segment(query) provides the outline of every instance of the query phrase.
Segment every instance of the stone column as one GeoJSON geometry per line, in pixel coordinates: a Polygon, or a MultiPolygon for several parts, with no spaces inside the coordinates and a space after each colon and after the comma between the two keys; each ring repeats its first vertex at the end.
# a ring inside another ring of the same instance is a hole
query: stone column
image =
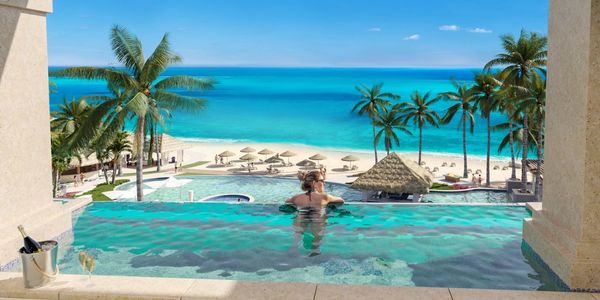
{"type": "Polygon", "coordinates": [[[534,209],[533,219],[525,219],[523,231],[524,239],[553,271],[572,289],[600,289],[600,0],[550,0],[548,75],[543,203],[541,209],[534,209]]]}
{"type": "Polygon", "coordinates": [[[17,249],[22,245],[22,240],[16,228],[17,224],[23,224],[28,233],[39,240],[56,238],[60,234],[71,229],[71,216],[60,205],[53,202],[51,195],[51,173],[49,111],[48,65],[46,27],[46,14],[52,11],[52,0],[0,0],[0,185],[0,269],[5,269],[8,263],[17,259],[17,249]]]}

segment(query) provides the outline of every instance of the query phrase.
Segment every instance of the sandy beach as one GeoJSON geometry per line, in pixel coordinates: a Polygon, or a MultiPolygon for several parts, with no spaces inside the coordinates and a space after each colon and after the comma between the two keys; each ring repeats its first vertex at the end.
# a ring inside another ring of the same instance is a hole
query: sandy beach
{"type": "MultiPolygon", "coordinates": [[[[327,181],[345,183],[354,181],[357,173],[366,171],[374,165],[374,155],[372,151],[325,148],[293,144],[238,142],[195,142],[186,141],[191,147],[185,150],[183,165],[201,161],[208,161],[209,163],[199,166],[188,168],[187,171],[217,174],[251,174],[258,175],[291,176],[297,173],[299,169],[295,164],[300,161],[318,153],[328,158],[320,162],[327,168],[327,181]],[[241,165],[247,166],[247,162],[239,159],[244,153],[239,151],[246,147],[251,147],[257,150],[253,154],[264,160],[267,156],[257,154],[257,152],[265,148],[271,150],[275,153],[282,153],[287,150],[298,154],[288,160],[295,165],[287,168],[275,166],[280,172],[276,174],[269,174],[267,170],[268,164],[254,163],[255,169],[251,173],[246,169],[242,169],[241,165]],[[231,165],[225,166],[215,163],[215,155],[229,150],[237,155],[229,158],[231,165]],[[352,171],[344,170],[343,165],[349,165],[349,162],[341,161],[341,158],[348,155],[358,156],[361,160],[351,163],[359,168],[352,171]]],[[[450,173],[462,175],[463,167],[463,156],[454,154],[423,153],[422,159],[425,163],[424,167],[428,167],[437,180],[442,179],[444,174],[450,173]],[[437,171],[433,172],[437,166],[437,171]]],[[[493,186],[503,186],[505,180],[510,178],[511,168],[506,168],[511,159],[500,159],[496,158],[491,160],[491,180],[493,186]],[[494,166],[499,166],[495,171],[494,166]]],[[[474,173],[481,169],[482,177],[485,183],[485,158],[478,156],[468,157],[468,167],[474,173]]],[[[418,157],[418,152],[398,152],[399,154],[407,156],[416,161],[418,157]]],[[[378,150],[379,160],[386,156],[385,150],[378,150]]],[[[470,178],[462,181],[471,182],[470,178]]],[[[521,170],[517,170],[518,176],[521,170]]]]}

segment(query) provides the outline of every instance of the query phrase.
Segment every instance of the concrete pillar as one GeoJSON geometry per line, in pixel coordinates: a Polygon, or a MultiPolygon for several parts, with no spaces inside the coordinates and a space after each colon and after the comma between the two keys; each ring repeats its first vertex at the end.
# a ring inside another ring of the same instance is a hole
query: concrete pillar
{"type": "Polygon", "coordinates": [[[0,0],[0,155],[1,161],[0,168],[0,269],[6,269],[8,263],[14,262],[17,257],[17,250],[22,244],[22,240],[16,228],[18,224],[23,224],[30,235],[40,240],[56,238],[60,234],[71,229],[71,216],[60,205],[53,202],[51,196],[51,173],[49,111],[48,65],[46,27],[46,14],[52,11],[52,0],[0,0]]]}
{"type": "Polygon", "coordinates": [[[591,289],[600,290],[600,72],[600,0],[550,0],[549,33],[549,50],[544,179],[543,202],[541,209],[536,209],[532,219],[525,220],[523,232],[525,240],[551,269],[572,289],[591,289]]]}

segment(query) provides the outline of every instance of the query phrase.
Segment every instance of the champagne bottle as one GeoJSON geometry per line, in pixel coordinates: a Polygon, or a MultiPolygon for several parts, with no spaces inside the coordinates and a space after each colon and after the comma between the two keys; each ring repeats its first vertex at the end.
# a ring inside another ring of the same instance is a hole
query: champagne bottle
{"type": "Polygon", "coordinates": [[[24,239],[24,249],[25,253],[29,254],[38,252],[42,251],[42,246],[36,241],[30,237],[26,234],[22,225],[19,225],[18,228],[24,239]]]}

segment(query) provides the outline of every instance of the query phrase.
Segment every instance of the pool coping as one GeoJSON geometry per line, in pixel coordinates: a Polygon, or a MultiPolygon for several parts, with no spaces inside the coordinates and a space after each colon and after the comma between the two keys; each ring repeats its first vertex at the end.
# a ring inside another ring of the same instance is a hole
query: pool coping
{"type": "Polygon", "coordinates": [[[357,285],[278,282],[267,282],[209,279],[175,278],[94,275],[90,277],[83,275],[59,275],[55,281],[43,287],[32,289],[24,289],[21,273],[3,272],[0,276],[0,297],[50,299],[62,300],[75,299],[177,299],[181,300],[212,299],[339,299],[349,300],[358,299],[364,300],[373,299],[445,299],[449,300],[500,299],[549,299],[600,300],[600,294],[565,292],[554,292],[453,288],[384,286],[372,285],[357,285]]]}

